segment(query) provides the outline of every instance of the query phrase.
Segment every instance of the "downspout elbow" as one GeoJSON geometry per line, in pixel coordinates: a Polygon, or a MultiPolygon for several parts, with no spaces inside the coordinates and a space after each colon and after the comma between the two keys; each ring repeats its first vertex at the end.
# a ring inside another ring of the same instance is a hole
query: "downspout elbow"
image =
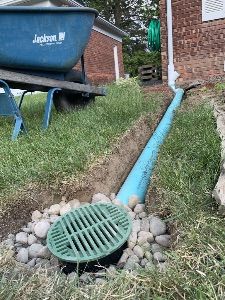
{"type": "Polygon", "coordinates": [[[174,66],[174,59],[173,40],[173,27],[172,8],[172,2],[171,0],[167,0],[167,21],[168,47],[168,85],[175,94],[176,94],[177,90],[178,90],[176,87],[176,81],[179,76],[179,73],[175,71],[174,66]]]}
{"type": "Polygon", "coordinates": [[[180,75],[179,73],[174,70],[174,66],[172,67],[172,71],[169,65],[168,72],[168,85],[172,91],[176,94],[176,93],[178,90],[178,88],[176,86],[176,81],[180,75]]]}

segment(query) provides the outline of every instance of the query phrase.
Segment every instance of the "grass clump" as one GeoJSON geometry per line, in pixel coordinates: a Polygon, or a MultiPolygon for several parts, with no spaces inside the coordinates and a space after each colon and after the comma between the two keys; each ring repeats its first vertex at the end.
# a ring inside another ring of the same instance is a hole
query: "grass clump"
{"type": "Polygon", "coordinates": [[[110,151],[112,145],[120,135],[124,133],[141,115],[151,112],[154,114],[160,106],[162,102],[162,95],[149,95],[147,100],[136,82],[130,80],[124,81],[117,85],[113,84],[108,89],[108,95],[105,97],[98,97],[94,103],[86,108],[65,114],[58,114],[53,108],[52,121],[49,128],[46,132],[41,130],[42,119],[44,111],[45,95],[41,94],[26,97],[22,108],[22,112],[29,132],[28,136],[20,136],[16,142],[11,142],[10,138],[12,126],[11,121],[5,118],[0,118],[1,137],[0,158],[0,198],[5,195],[22,187],[31,183],[38,183],[51,184],[55,182],[59,182],[72,175],[75,176],[80,172],[84,171],[93,160],[99,156],[110,151]]]}

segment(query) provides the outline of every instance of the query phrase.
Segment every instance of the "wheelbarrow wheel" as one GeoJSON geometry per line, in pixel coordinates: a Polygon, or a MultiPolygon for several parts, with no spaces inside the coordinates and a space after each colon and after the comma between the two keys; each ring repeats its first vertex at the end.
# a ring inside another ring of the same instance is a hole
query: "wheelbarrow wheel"
{"type": "MultiPolygon", "coordinates": [[[[63,91],[54,95],[53,101],[57,111],[61,112],[66,111],[70,111],[78,108],[83,107],[92,102],[96,99],[93,95],[89,95],[85,96],[81,93],[71,93],[63,91]]],[[[83,84],[83,79],[82,72],[74,70],[69,71],[65,76],[65,80],[68,81],[83,84]]],[[[86,84],[90,84],[90,80],[87,79],[86,84]]]]}

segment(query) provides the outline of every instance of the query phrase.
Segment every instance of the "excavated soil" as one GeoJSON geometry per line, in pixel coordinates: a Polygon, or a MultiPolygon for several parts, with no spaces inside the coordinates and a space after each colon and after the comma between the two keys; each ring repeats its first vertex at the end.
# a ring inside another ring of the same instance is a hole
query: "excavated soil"
{"type": "Polygon", "coordinates": [[[37,209],[40,210],[53,204],[61,201],[62,196],[66,196],[67,200],[78,199],[83,202],[90,202],[92,195],[99,192],[109,196],[111,192],[116,194],[132,167],[161,119],[171,100],[167,94],[158,114],[150,114],[146,117],[138,120],[133,127],[124,134],[113,148],[110,154],[100,159],[79,179],[72,179],[60,183],[60,188],[56,190],[51,187],[47,187],[31,185],[17,193],[8,201],[5,207],[0,211],[1,215],[0,222],[0,241],[8,234],[16,232],[20,228],[29,221],[31,212],[37,209]]]}

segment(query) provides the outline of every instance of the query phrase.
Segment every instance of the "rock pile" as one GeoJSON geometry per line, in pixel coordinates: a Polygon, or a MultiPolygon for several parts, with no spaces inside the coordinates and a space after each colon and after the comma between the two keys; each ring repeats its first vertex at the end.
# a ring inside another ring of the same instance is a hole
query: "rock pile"
{"type": "MultiPolygon", "coordinates": [[[[117,269],[123,269],[129,271],[135,270],[140,268],[151,269],[158,267],[162,272],[166,267],[166,257],[163,250],[169,247],[171,238],[167,232],[167,228],[164,221],[157,217],[146,213],[144,204],[140,204],[136,196],[130,197],[128,205],[122,205],[113,193],[109,198],[99,192],[92,197],[92,203],[100,202],[105,203],[113,202],[113,204],[123,206],[130,216],[132,220],[132,231],[128,241],[127,246],[116,266],[111,265],[109,268],[101,270],[95,274],[83,273],[80,277],[80,281],[86,283],[94,279],[96,283],[103,283],[107,274],[115,273],[117,269]]],[[[27,224],[28,225],[15,235],[10,234],[3,244],[14,251],[16,260],[24,265],[28,268],[45,268],[60,272],[60,267],[58,259],[51,254],[46,245],[46,239],[48,231],[53,223],[61,216],[68,212],[72,209],[77,208],[86,203],[81,203],[77,199],[67,202],[64,197],[61,202],[43,210],[42,212],[38,211],[34,211],[31,217],[32,221],[27,224]]],[[[78,275],[74,273],[68,274],[68,279],[75,279],[78,275]]]]}

